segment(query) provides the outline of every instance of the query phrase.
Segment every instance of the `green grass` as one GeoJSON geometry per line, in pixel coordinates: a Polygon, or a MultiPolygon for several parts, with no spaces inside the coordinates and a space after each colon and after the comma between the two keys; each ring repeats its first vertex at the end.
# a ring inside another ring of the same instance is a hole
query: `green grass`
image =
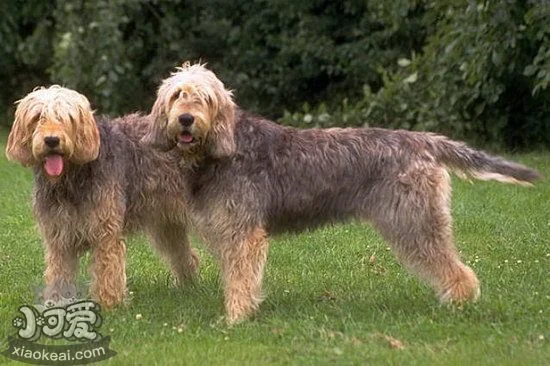
{"type": "MultiPolygon", "coordinates": [[[[341,364],[538,365],[547,364],[550,359],[550,184],[547,180],[530,189],[489,182],[468,183],[454,179],[453,201],[456,241],[466,261],[475,269],[482,283],[482,297],[477,304],[451,309],[440,305],[431,290],[409,274],[398,264],[385,244],[370,227],[356,224],[342,225],[299,235],[286,235],[272,240],[265,282],[266,298],[257,317],[231,329],[219,322],[223,310],[218,268],[204,250],[200,250],[201,264],[199,281],[185,290],[171,287],[167,270],[141,237],[132,237],[128,244],[128,279],[132,298],[128,306],[105,313],[101,333],[112,337],[112,347],[119,354],[106,363],[136,365],[171,365],[341,364]],[[405,347],[392,347],[389,336],[397,340],[405,347]]],[[[0,350],[6,349],[7,336],[16,333],[10,322],[19,306],[32,302],[32,286],[40,284],[43,266],[41,241],[36,231],[30,208],[32,181],[31,172],[7,161],[2,153],[0,159],[0,350]]],[[[550,153],[538,153],[511,157],[539,169],[546,177],[550,176],[550,153]]],[[[0,151],[5,150],[6,131],[0,134],[0,151]]],[[[81,277],[86,280],[86,268],[81,268],[81,277]]],[[[0,355],[0,363],[9,361],[0,355]]]]}

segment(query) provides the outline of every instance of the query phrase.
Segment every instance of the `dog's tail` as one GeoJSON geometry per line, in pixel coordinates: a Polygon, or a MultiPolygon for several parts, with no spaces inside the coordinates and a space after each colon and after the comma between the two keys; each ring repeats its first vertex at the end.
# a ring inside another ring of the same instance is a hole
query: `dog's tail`
{"type": "Polygon", "coordinates": [[[500,157],[491,155],[479,150],[474,149],[462,142],[454,141],[440,135],[430,135],[428,144],[430,152],[434,155],[436,159],[444,164],[462,178],[470,177],[482,180],[495,180],[501,182],[530,186],[537,180],[542,178],[540,173],[523,165],[506,160],[500,157]]]}

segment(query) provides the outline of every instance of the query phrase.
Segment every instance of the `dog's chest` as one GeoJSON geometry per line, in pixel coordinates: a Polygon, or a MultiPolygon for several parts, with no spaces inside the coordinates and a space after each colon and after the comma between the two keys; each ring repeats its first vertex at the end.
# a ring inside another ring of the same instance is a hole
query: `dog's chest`
{"type": "Polygon", "coordinates": [[[205,163],[194,167],[186,169],[184,173],[185,179],[185,184],[188,190],[191,199],[197,200],[204,196],[205,192],[208,191],[210,186],[215,183],[220,173],[220,167],[216,164],[211,164],[205,163]]]}

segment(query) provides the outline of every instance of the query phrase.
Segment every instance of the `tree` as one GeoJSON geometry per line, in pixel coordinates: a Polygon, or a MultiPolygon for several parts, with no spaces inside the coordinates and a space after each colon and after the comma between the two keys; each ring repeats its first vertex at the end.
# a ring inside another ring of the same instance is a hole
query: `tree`
{"type": "Polygon", "coordinates": [[[550,7],[544,2],[533,1],[523,2],[514,1],[457,3],[453,1],[434,1],[426,3],[425,26],[433,28],[421,53],[397,61],[402,67],[395,72],[384,70],[384,86],[374,94],[367,84],[362,100],[352,103],[345,102],[329,116],[323,106],[317,111],[287,115],[285,120],[290,123],[298,123],[305,117],[314,124],[329,124],[333,121],[346,120],[348,124],[357,125],[368,124],[388,127],[438,131],[456,137],[520,149],[550,144],[550,92],[547,88],[550,78],[550,23],[550,7]],[[323,121],[318,121],[317,116],[322,117],[323,121]]]}
{"type": "Polygon", "coordinates": [[[550,6],[541,0],[511,1],[396,0],[391,2],[348,0],[337,2],[326,0],[299,2],[292,0],[203,1],[173,0],[59,0],[54,3],[31,0],[3,2],[0,7],[5,16],[0,19],[0,77],[5,87],[0,90],[0,112],[9,113],[13,102],[38,85],[57,83],[74,88],[87,95],[98,112],[115,115],[150,108],[158,84],[176,66],[187,60],[206,62],[235,93],[240,105],[276,119],[287,109],[283,122],[303,126],[379,125],[384,127],[435,130],[457,137],[519,148],[550,144],[550,113],[548,84],[550,79],[550,6]]]}

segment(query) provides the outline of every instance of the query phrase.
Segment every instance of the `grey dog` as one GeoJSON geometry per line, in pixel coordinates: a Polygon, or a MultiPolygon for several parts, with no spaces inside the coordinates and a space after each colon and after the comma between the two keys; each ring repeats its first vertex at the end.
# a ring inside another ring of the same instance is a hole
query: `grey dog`
{"type": "Polygon", "coordinates": [[[227,319],[231,323],[240,321],[256,310],[262,300],[261,285],[268,248],[267,236],[278,232],[302,230],[352,219],[369,221],[379,230],[403,264],[431,284],[444,302],[464,302],[479,297],[479,282],[472,270],[462,262],[453,244],[450,205],[451,186],[448,170],[478,179],[529,185],[540,177],[538,173],[524,166],[490,155],[436,134],[368,128],[298,129],[279,125],[241,110],[235,104],[231,93],[213,73],[200,64],[186,64],[162,82],[151,115],[154,119],[153,127],[142,141],[162,149],[180,152],[182,159],[181,173],[186,180],[185,198],[193,224],[208,248],[220,262],[224,286],[227,319]]]}

